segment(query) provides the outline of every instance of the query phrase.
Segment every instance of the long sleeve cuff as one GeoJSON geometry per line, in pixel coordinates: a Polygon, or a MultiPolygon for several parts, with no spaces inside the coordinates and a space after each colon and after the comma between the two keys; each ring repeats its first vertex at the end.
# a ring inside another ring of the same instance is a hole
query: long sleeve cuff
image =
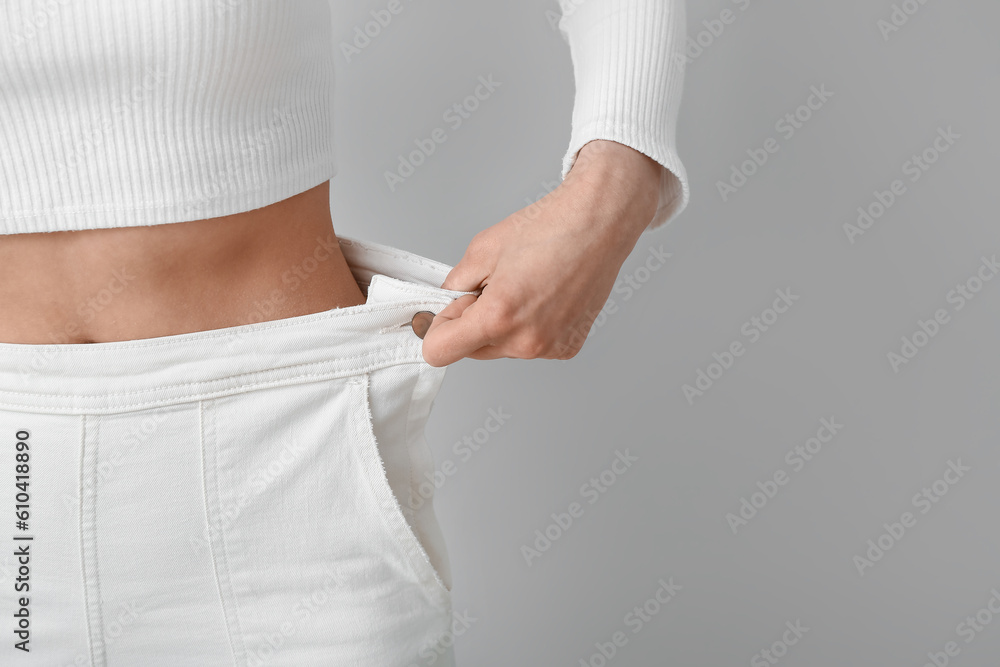
{"type": "Polygon", "coordinates": [[[676,123],[682,93],[685,61],[682,48],[686,33],[684,0],[560,0],[562,14],[558,26],[570,48],[576,86],[570,143],[562,164],[562,178],[566,177],[582,147],[590,141],[600,139],[616,141],[647,155],[662,166],[658,209],[646,229],[664,226],[685,208],[689,199],[688,177],[676,149],[676,123]]]}

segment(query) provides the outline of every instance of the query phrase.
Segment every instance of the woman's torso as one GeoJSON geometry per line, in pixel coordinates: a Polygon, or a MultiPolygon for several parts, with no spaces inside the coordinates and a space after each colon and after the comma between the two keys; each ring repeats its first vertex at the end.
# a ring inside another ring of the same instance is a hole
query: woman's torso
{"type": "Polygon", "coordinates": [[[209,2],[202,0],[113,0],[53,5],[49,13],[32,0],[0,0],[0,265],[0,342],[50,344],[147,338],[277,319],[360,303],[365,299],[338,250],[329,210],[328,183],[336,170],[333,137],[333,49],[328,0],[209,2]]]}
{"type": "Polygon", "coordinates": [[[330,216],[328,182],[272,205],[224,217],[162,225],[0,236],[0,342],[35,344],[102,342],[146,338],[227,327],[259,321],[278,319],[363,303],[365,299],[339,249],[330,216]]]}

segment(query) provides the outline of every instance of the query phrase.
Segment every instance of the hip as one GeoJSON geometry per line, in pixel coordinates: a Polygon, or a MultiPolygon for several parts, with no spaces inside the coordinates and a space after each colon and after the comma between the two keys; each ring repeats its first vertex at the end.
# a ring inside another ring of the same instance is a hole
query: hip
{"type": "Polygon", "coordinates": [[[434,467],[423,429],[445,370],[423,363],[419,340],[406,326],[418,310],[437,312],[462,293],[439,288],[449,267],[387,246],[340,238],[339,245],[366,300],[364,304],[290,318],[145,340],[55,345],[0,344],[0,461],[24,486],[0,494],[0,513],[24,517],[7,532],[10,556],[0,559],[0,603],[14,627],[0,653],[27,665],[419,665],[431,654],[437,665],[450,665],[450,577],[445,544],[425,491],[418,496],[415,483],[434,467]]]}

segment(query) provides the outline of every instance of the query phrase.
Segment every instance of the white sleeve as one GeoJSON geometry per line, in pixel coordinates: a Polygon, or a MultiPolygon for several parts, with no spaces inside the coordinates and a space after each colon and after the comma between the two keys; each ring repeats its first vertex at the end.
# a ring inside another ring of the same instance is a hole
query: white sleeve
{"type": "Polygon", "coordinates": [[[647,229],[659,227],[671,220],[685,208],[689,199],[688,177],[676,150],[676,124],[683,85],[685,58],[683,50],[686,33],[684,0],[559,0],[562,13],[557,26],[570,47],[576,87],[569,148],[563,160],[562,177],[567,175],[580,149],[590,140],[607,139],[626,145],[648,156],[663,166],[658,208],[647,229]]]}

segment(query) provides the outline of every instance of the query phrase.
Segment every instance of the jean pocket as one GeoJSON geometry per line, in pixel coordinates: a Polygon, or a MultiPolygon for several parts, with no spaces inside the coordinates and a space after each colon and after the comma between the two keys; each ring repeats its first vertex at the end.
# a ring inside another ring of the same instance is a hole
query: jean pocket
{"type": "MultiPolygon", "coordinates": [[[[267,664],[286,665],[402,665],[414,662],[415,646],[425,646],[448,629],[452,599],[420,552],[386,483],[369,419],[367,375],[362,374],[261,389],[203,401],[201,419],[205,503],[208,528],[198,547],[211,554],[219,593],[239,664],[248,664],[248,656],[262,655],[276,647],[271,637],[279,637],[282,649],[267,664]]],[[[410,398],[405,382],[388,382],[403,402],[410,398]]],[[[416,364],[398,364],[403,373],[416,364]]]]}
{"type": "MultiPolygon", "coordinates": [[[[372,388],[372,372],[358,377],[355,384],[357,405],[355,409],[361,420],[358,436],[352,441],[359,469],[367,484],[374,511],[380,518],[390,538],[409,562],[415,575],[428,592],[440,597],[443,604],[450,605],[451,594],[450,575],[445,546],[431,506],[422,496],[419,503],[413,502],[419,478],[433,465],[429,456],[414,456],[417,449],[426,447],[423,437],[422,420],[415,424],[412,409],[413,395],[427,390],[417,390],[411,395],[409,382],[400,381],[399,372],[421,384],[425,379],[414,364],[381,371],[398,374],[389,377],[393,397],[374,395],[372,388]],[[373,401],[385,398],[385,410],[378,410],[378,418],[373,413],[373,401]],[[379,442],[376,430],[390,435],[390,442],[379,442]],[[376,423],[376,419],[395,422],[390,424],[376,423]]],[[[439,377],[430,375],[432,382],[439,377]]]]}

